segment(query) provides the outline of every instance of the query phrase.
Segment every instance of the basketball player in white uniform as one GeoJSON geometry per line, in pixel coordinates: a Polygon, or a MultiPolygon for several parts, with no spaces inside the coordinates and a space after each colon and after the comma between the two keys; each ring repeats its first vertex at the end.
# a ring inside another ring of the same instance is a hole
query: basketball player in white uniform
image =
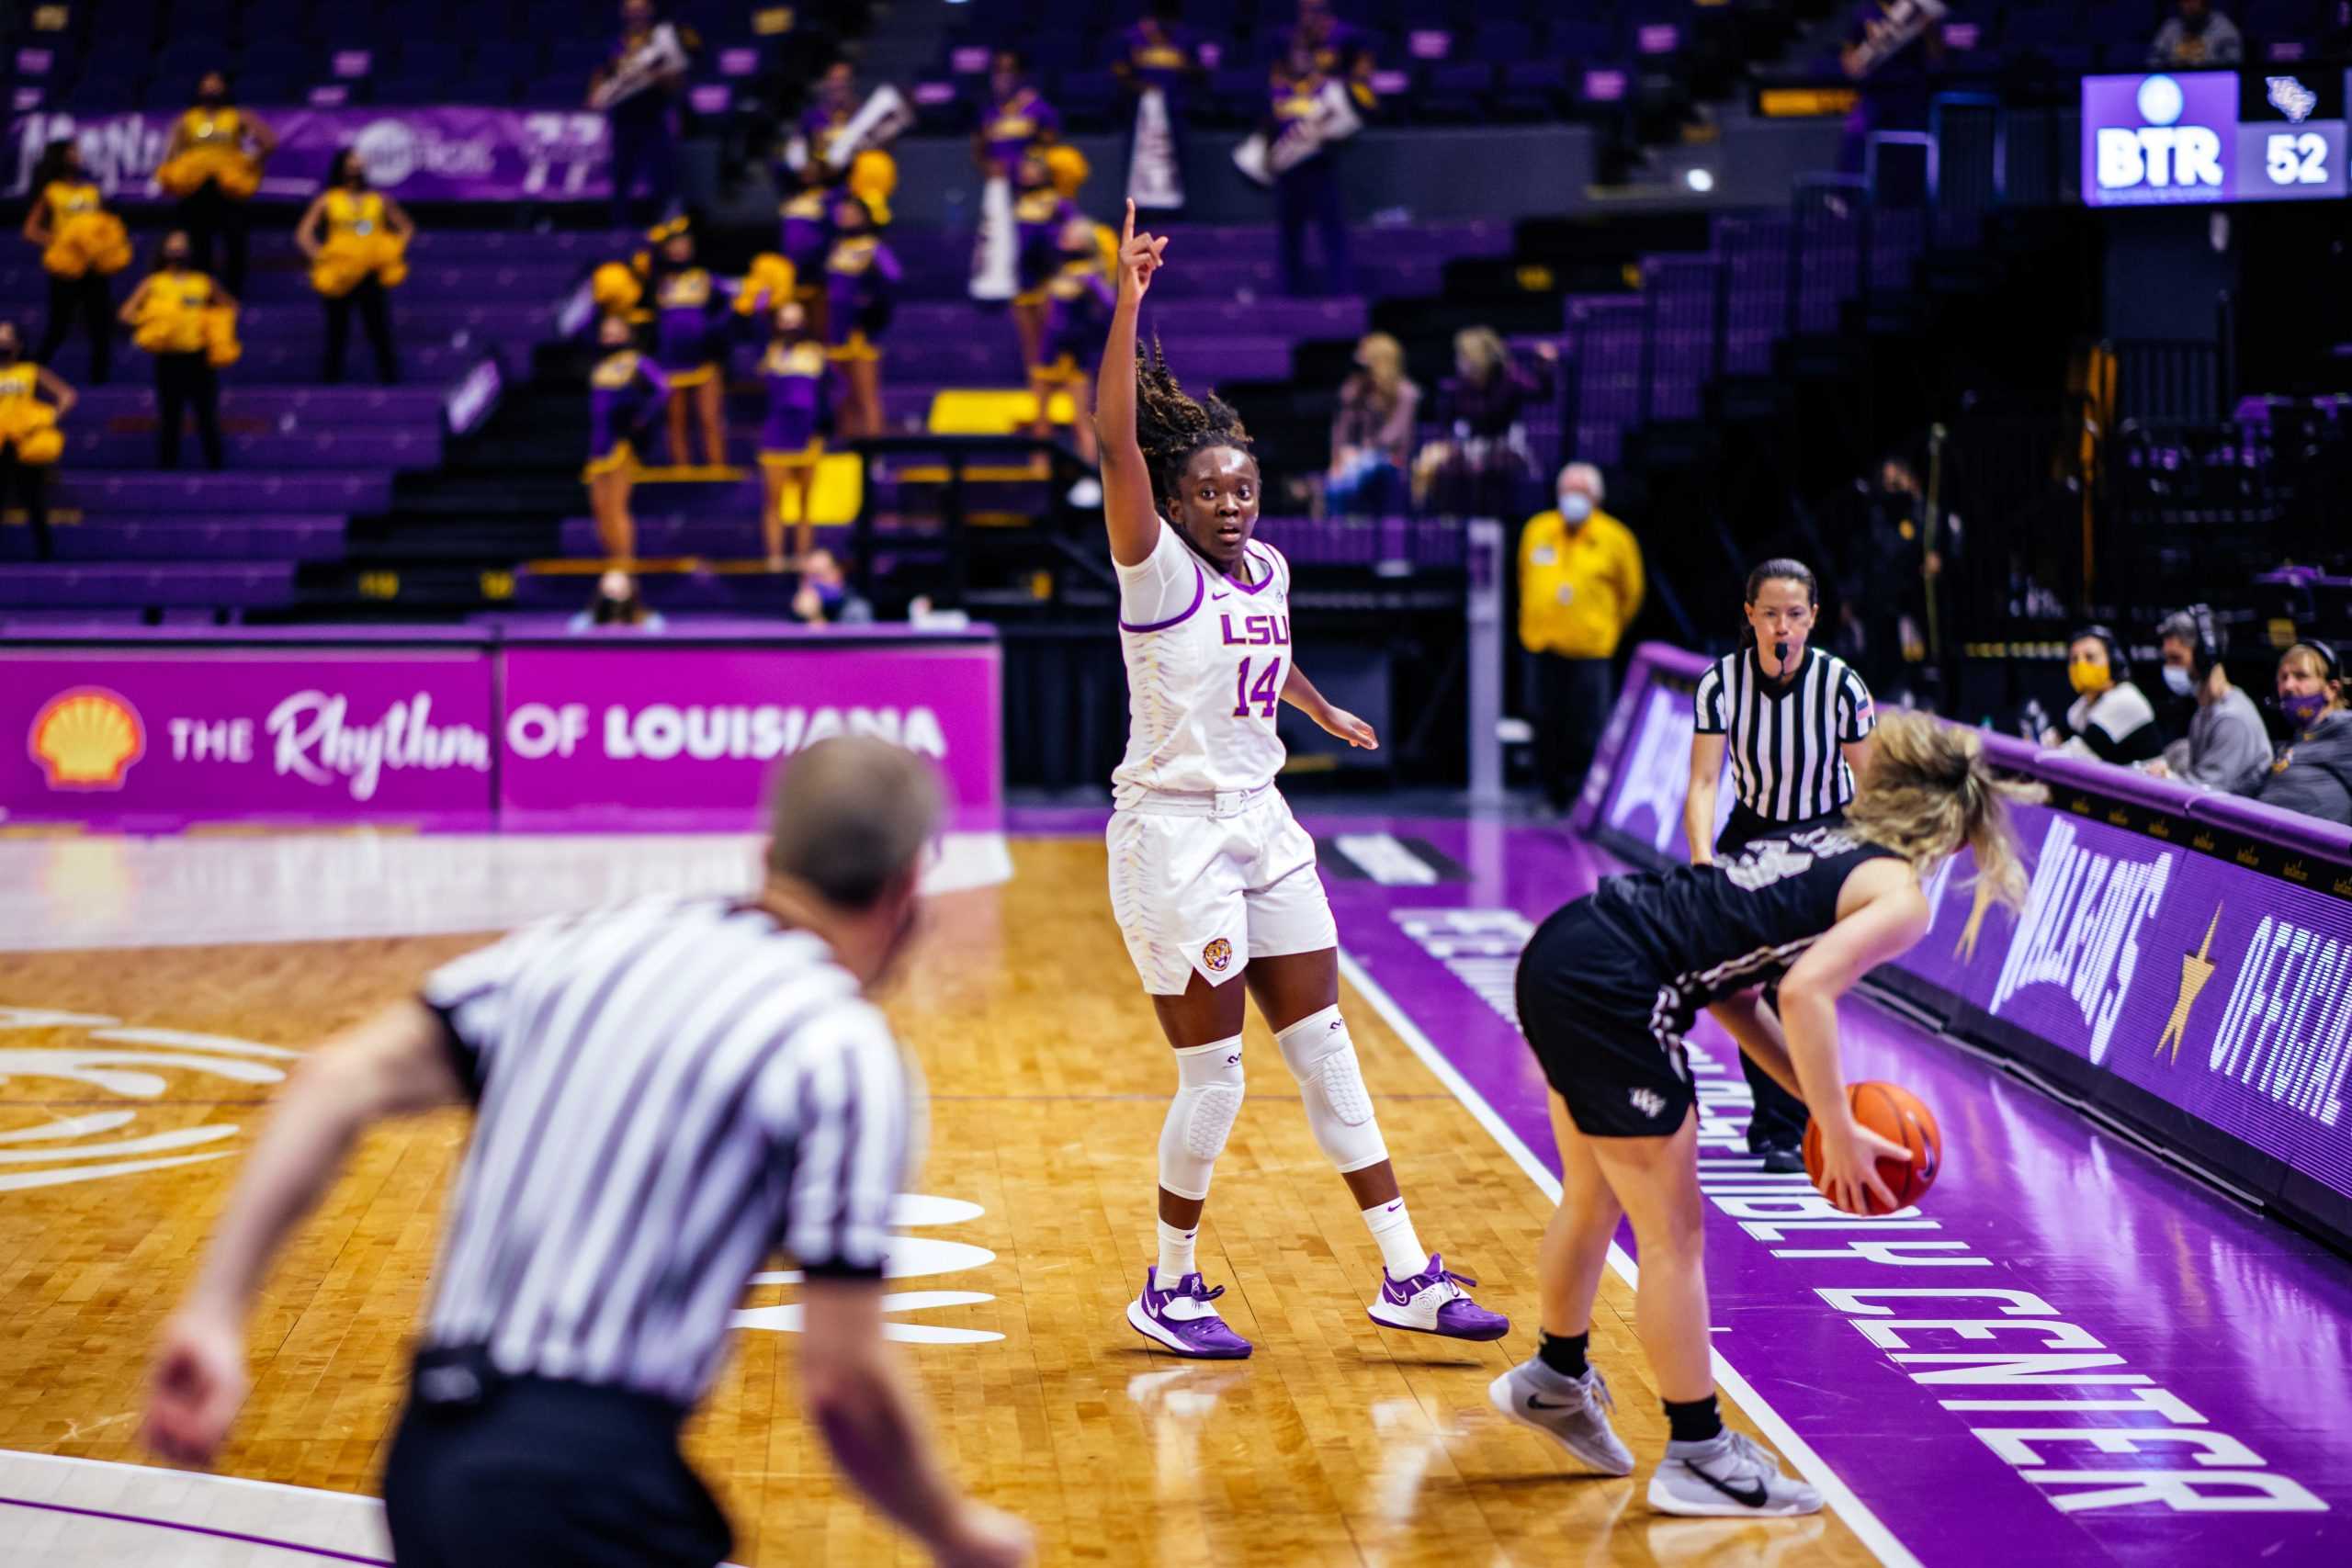
{"type": "Polygon", "coordinates": [[[1272,1028],[1318,1144],[1347,1182],[1383,1255],[1384,1273],[1368,1314],[1390,1326],[1482,1341],[1505,1336],[1509,1320],[1474,1303],[1439,1257],[1423,1253],[1402,1200],[1338,1003],[1337,930],[1315,865],[1315,849],[1272,784],[1286,754],[1274,728],[1279,704],[1288,701],[1351,746],[1376,747],[1371,727],[1326,701],[1293,661],[1288,566],[1277,550],[1250,539],[1259,511],[1259,470],[1237,416],[1219,400],[1186,398],[1159,356],[1137,362],[1136,312],[1168,241],[1135,232],[1131,201],[1121,243],[1117,303],[1100,373],[1097,407],[1109,539],[1121,586],[1120,630],[1130,690],[1131,740],[1114,777],[1115,813],[1107,831],[1113,909],[1175,1054],[1180,1081],[1159,1143],[1158,1256],[1127,1314],[1132,1327],[1182,1357],[1243,1359],[1252,1347],[1221,1319],[1195,1262],[1195,1239],[1213,1170],[1243,1100],[1244,988],[1272,1028]]]}

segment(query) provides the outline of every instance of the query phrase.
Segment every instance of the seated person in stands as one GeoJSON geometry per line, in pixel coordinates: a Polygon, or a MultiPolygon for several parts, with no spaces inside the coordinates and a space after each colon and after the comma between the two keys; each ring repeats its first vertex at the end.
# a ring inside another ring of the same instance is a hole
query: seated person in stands
{"type": "Polygon", "coordinates": [[[2072,756],[2122,765],[2139,764],[2155,759],[2163,748],[2151,703],[2132,682],[2122,647],[2109,629],[2095,625],[2076,634],[2069,644],[2069,679],[2078,699],[2068,708],[2063,727],[2044,732],[2042,742],[2072,756]]]}
{"type": "Polygon", "coordinates": [[[2152,41],[2147,63],[2157,69],[2190,69],[2237,63],[2243,60],[2243,38],[2231,19],[2213,11],[2210,0],[2178,0],[2177,14],[2166,19],[2152,41]]]}
{"type": "Polygon", "coordinates": [[[794,615],[808,626],[870,624],[874,618],[871,604],[847,588],[844,572],[831,551],[820,547],[808,553],[802,564],[802,582],[791,604],[794,615]]]}
{"type": "Polygon", "coordinates": [[[567,624],[567,631],[575,634],[598,630],[662,632],[666,624],[663,615],[645,604],[636,579],[627,570],[608,570],[600,576],[596,592],[587,605],[574,615],[567,624]]]}
{"type": "Polygon", "coordinates": [[[1413,442],[1420,390],[1405,374],[1403,351],[1397,340],[1387,333],[1373,333],[1362,338],[1353,355],[1356,367],[1341,387],[1332,426],[1330,460],[1325,486],[1326,508],[1334,514],[1375,514],[1401,510],[1405,496],[1404,472],[1413,442]]]}
{"type": "Polygon", "coordinates": [[[2312,639],[2293,644],[2280,659],[2276,676],[2278,706],[2293,729],[2290,739],[2280,746],[2268,772],[2247,792],[2255,800],[2343,826],[2352,826],[2352,712],[2346,712],[2346,686],[2335,649],[2312,639]]]}
{"type": "Polygon", "coordinates": [[[2250,698],[2230,682],[2221,660],[2225,645],[2207,606],[2198,605],[2170,616],[2159,626],[2163,680],[2175,694],[2190,698],[2196,703],[2186,738],[2168,744],[2162,756],[2145,764],[2146,772],[2212,792],[2248,794],[2267,773],[2271,749],[2260,714],[2250,698]]]}
{"type": "Polygon", "coordinates": [[[1531,400],[1547,392],[1557,350],[1549,343],[1539,346],[1534,367],[1521,366],[1494,329],[1479,325],[1455,333],[1455,375],[1440,385],[1434,417],[1446,432],[1419,457],[1417,467],[1429,509],[1445,516],[1511,516],[1524,513],[1533,468],[1522,419],[1531,400]]]}

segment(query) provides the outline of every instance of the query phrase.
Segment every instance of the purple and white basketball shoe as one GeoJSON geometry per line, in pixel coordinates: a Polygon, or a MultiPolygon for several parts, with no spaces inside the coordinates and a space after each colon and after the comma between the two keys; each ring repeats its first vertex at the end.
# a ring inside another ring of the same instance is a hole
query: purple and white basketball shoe
{"type": "Polygon", "coordinates": [[[1156,1266],[1148,1266],[1146,1281],[1139,1298],[1129,1304],[1125,1315],[1135,1330],[1180,1356],[1211,1359],[1240,1359],[1251,1355],[1252,1344],[1233,1332],[1211,1303],[1225,1292],[1225,1287],[1206,1289],[1200,1273],[1184,1274],[1172,1290],[1159,1285],[1156,1266]]]}
{"type": "Polygon", "coordinates": [[[1383,1270],[1379,1293],[1367,1308],[1369,1317],[1385,1326],[1472,1341],[1490,1341],[1504,1337],[1510,1330],[1508,1317],[1477,1305],[1462,1287],[1476,1284],[1476,1280],[1445,1270],[1440,1255],[1432,1255],[1426,1269],[1404,1280],[1396,1280],[1383,1270]]]}

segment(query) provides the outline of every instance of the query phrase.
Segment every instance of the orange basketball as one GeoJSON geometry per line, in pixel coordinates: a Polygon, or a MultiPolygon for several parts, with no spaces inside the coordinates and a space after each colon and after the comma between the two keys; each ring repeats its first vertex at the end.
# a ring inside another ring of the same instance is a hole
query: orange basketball
{"type": "MultiPolygon", "coordinates": [[[[1940,1170],[1940,1134],[1933,1113],[1909,1090],[1886,1081],[1854,1082],[1847,1090],[1853,1115],[1862,1126],[1908,1148],[1913,1157],[1906,1164],[1882,1157],[1877,1168],[1880,1179],[1894,1195],[1898,1208],[1913,1205],[1928,1192],[1940,1170]]],[[[1817,1189],[1822,1182],[1822,1143],[1817,1123],[1809,1124],[1802,1145],[1806,1169],[1817,1189]]],[[[1867,1213],[1877,1214],[1894,1212],[1879,1205],[1875,1197],[1866,1197],[1867,1213]]]]}

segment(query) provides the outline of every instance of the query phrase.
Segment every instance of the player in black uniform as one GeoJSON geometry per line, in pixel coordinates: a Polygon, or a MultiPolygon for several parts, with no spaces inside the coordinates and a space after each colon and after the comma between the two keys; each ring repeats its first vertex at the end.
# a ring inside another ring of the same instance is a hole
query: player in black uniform
{"type": "Polygon", "coordinates": [[[1639,1251],[1638,1325],[1672,1429],[1666,1455],[1647,1491],[1654,1509],[1688,1515],[1773,1516],[1817,1511],[1821,1495],[1781,1473],[1770,1452],[1723,1427],[1714,1400],[1696,1154],[1698,1116],[1682,1037],[1702,1007],[1709,1008],[1750,1056],[1811,1108],[1824,1142],[1824,1190],[1840,1209],[1861,1213],[1865,1194],[1894,1206],[1875,1162],[1907,1157],[1904,1148],[1858,1125],[1849,1107],[1838,1060],[1836,1002],[1863,974],[1905,952],[1926,931],[1931,913],[1920,879],[1963,845],[1973,852],[1978,876],[1971,933],[1993,900],[2020,904],[2025,883],[2004,801],[2040,791],[1994,777],[1973,731],[1905,713],[1883,718],[1868,772],[1844,821],[1758,839],[1725,863],[1611,878],[1543,923],[1523,952],[1516,983],[1520,1021],[1548,1080],[1564,1188],[1539,1256],[1544,1327],[1539,1353],[1489,1386],[1496,1408],[1550,1435],[1589,1467],[1629,1475],[1634,1458],[1609,1427],[1607,1387],[1584,1359],[1592,1304],[1620,1214],[1631,1218],[1639,1251]],[[1758,1005],[1758,987],[1779,980],[1779,1021],[1758,1005]]]}

